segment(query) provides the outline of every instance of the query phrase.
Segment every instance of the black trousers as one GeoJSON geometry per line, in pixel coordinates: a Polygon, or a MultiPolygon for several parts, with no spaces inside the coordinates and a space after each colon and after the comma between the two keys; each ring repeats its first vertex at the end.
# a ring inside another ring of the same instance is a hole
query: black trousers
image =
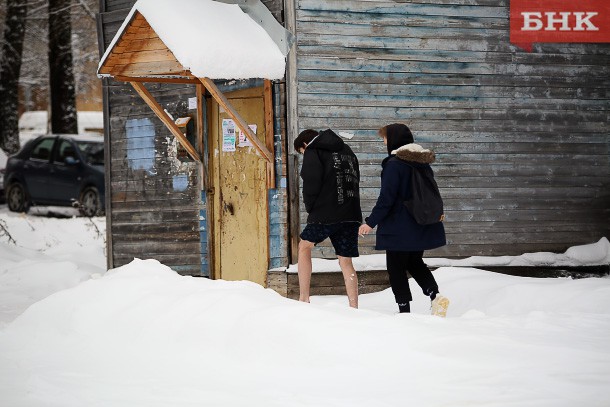
{"type": "Polygon", "coordinates": [[[424,295],[429,296],[433,293],[439,293],[438,286],[430,270],[422,259],[423,255],[423,251],[414,252],[394,251],[386,251],[386,255],[387,269],[392,290],[398,304],[405,303],[413,300],[409,286],[407,272],[411,275],[423,291],[424,295]]]}

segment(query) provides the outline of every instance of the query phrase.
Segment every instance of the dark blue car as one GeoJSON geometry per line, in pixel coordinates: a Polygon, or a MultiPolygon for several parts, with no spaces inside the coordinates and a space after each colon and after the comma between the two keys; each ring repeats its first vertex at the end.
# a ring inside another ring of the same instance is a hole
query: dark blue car
{"type": "Polygon", "coordinates": [[[73,136],[56,135],[40,136],[30,141],[15,155],[8,159],[4,179],[5,194],[9,210],[17,212],[27,212],[31,205],[75,206],[86,216],[95,216],[103,213],[105,189],[104,176],[104,145],[102,136],[77,135],[73,136]]]}

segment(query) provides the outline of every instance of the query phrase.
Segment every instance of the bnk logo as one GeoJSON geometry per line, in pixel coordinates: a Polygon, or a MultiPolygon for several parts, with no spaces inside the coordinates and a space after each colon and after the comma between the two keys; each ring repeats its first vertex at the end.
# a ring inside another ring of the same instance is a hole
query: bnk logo
{"type": "Polygon", "coordinates": [[[531,52],[533,43],[595,43],[610,42],[610,0],[510,0],[510,42],[531,52]]]}
{"type": "Polygon", "coordinates": [[[537,31],[541,30],[548,31],[599,31],[599,27],[593,24],[591,19],[599,14],[598,12],[545,12],[543,17],[543,12],[522,12],[523,20],[523,26],[521,29],[525,31],[537,31]]]}

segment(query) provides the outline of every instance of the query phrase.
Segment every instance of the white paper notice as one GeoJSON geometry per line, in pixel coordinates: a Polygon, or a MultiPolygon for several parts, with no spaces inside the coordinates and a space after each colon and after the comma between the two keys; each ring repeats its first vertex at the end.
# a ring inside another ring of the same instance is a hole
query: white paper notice
{"type": "Polygon", "coordinates": [[[188,109],[190,110],[197,109],[197,97],[191,97],[193,98],[188,98],[188,109]]]}
{"type": "Polygon", "coordinates": [[[227,152],[231,152],[236,151],[236,143],[235,124],[232,119],[223,119],[222,124],[223,142],[222,151],[227,152]]]}
{"type": "MultiPolygon", "coordinates": [[[[236,130],[238,137],[238,147],[242,147],[253,146],[251,142],[242,131],[238,128],[236,130]]],[[[256,136],[257,129],[257,125],[255,124],[251,124],[247,126],[252,130],[252,131],[256,136]]]]}

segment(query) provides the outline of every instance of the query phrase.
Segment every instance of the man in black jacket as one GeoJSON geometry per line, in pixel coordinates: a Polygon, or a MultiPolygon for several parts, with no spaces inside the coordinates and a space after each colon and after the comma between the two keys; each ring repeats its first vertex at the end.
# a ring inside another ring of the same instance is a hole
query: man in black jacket
{"type": "Polygon", "coordinates": [[[312,267],[311,252],[314,246],[327,238],[331,240],[343,274],[350,307],[358,308],[358,279],[352,263],[352,257],[358,257],[358,229],[362,219],[359,195],[359,181],[360,177],[358,161],[350,147],[332,131],[328,129],[319,133],[314,130],[305,130],[294,140],[294,147],[296,151],[303,154],[303,162],[300,175],[302,179],[303,199],[308,216],[306,226],[300,236],[298,263],[298,272],[300,291],[300,301],[309,302],[312,267]]]}

